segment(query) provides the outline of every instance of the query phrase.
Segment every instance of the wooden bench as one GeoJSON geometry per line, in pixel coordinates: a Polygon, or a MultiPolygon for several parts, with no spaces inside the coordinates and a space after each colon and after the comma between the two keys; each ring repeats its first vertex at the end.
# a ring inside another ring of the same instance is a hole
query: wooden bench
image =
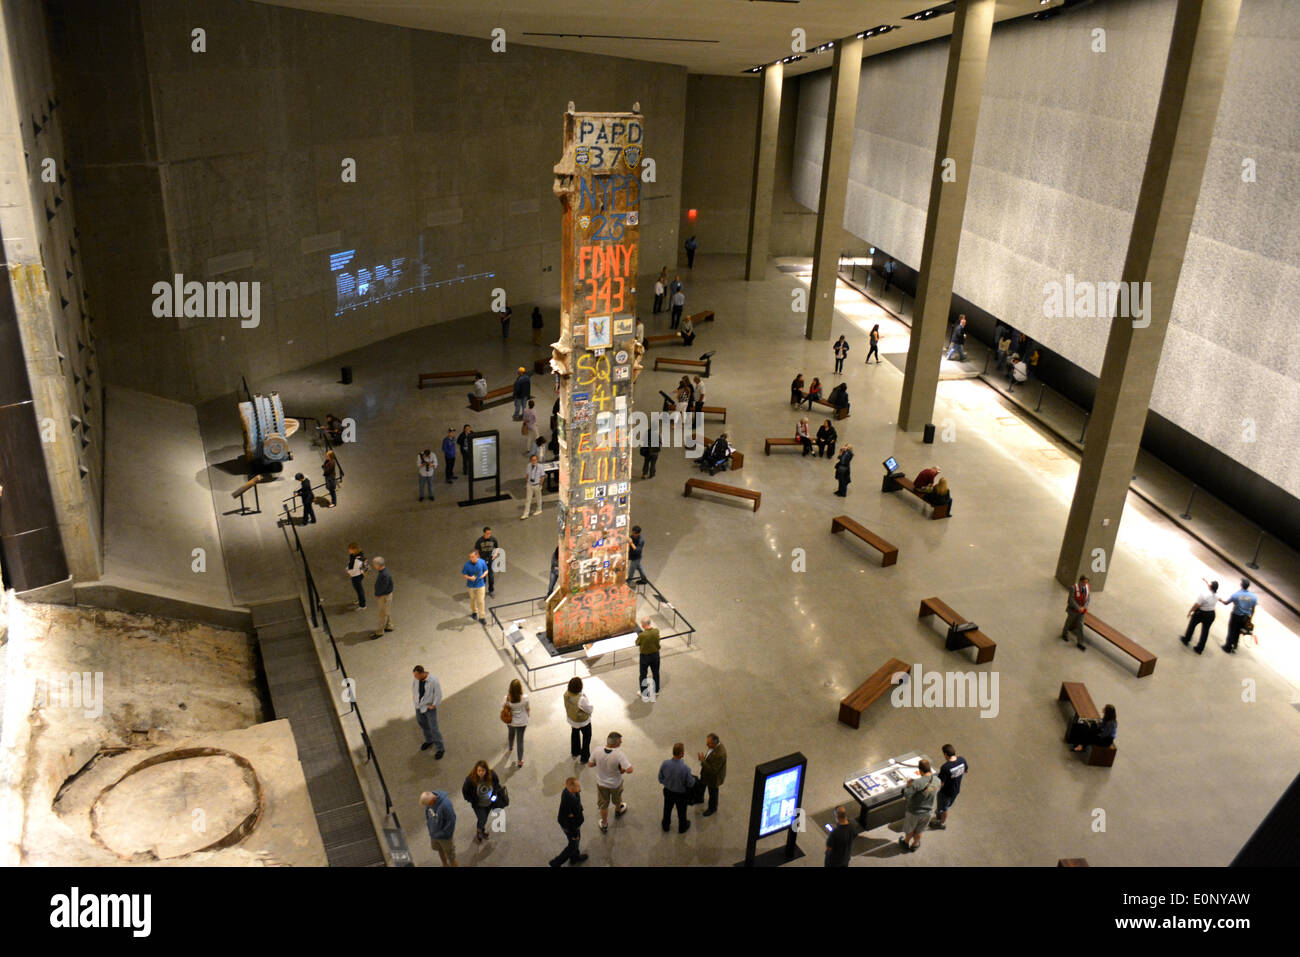
{"type": "Polygon", "coordinates": [[[1089,867],[1087,860],[1083,858],[1065,858],[1057,860],[1057,868],[1066,867],[1089,867]]]}
{"type": "Polygon", "coordinates": [[[644,341],[646,348],[656,345],[675,343],[679,345],[683,343],[682,337],[676,333],[647,336],[644,341]]]}
{"type": "Polygon", "coordinates": [[[489,391],[482,398],[474,393],[468,393],[469,407],[475,411],[483,411],[485,404],[494,403],[501,399],[511,397],[513,393],[513,385],[489,391]]]}
{"type": "Polygon", "coordinates": [[[800,439],[792,437],[770,437],[765,439],[765,454],[770,455],[772,446],[783,447],[802,447],[802,443],[800,439]]]}
{"type": "Polygon", "coordinates": [[[693,368],[703,369],[702,376],[707,379],[710,375],[711,367],[711,359],[702,360],[683,359],[668,357],[656,357],[654,368],[656,371],[660,368],[661,364],[671,364],[693,368]]]}
{"type": "Polygon", "coordinates": [[[688,317],[694,325],[703,322],[712,322],[715,318],[714,312],[710,310],[693,314],[688,317]]]}
{"type": "Polygon", "coordinates": [[[758,491],[695,478],[691,478],[686,481],[683,495],[689,497],[693,488],[725,495],[730,495],[751,500],[753,504],[753,510],[755,514],[761,505],[761,495],[758,491]]]}
{"type": "Polygon", "coordinates": [[[423,389],[427,380],[432,383],[438,380],[460,378],[469,378],[476,381],[480,376],[479,370],[456,370],[444,372],[424,373],[418,374],[417,388],[423,389]]]}
{"type": "Polygon", "coordinates": [[[924,494],[916,489],[912,479],[904,476],[886,476],[882,488],[882,492],[894,492],[902,488],[909,492],[931,508],[931,520],[949,517],[950,506],[946,504],[938,506],[933,506],[925,499],[924,494]]]}
{"type": "MultiPolygon", "coordinates": [[[[1076,721],[1099,721],[1101,717],[1086,687],[1082,682],[1062,682],[1057,701],[1068,701],[1074,714],[1067,722],[1065,740],[1069,744],[1070,733],[1076,721]]],[[[1117,751],[1113,744],[1106,748],[1091,746],[1087,748],[1088,759],[1087,763],[1091,766],[1112,767],[1117,751]]]]}
{"type": "Polygon", "coordinates": [[[1088,611],[1084,618],[1084,624],[1094,632],[1137,661],[1138,667],[1137,677],[1143,677],[1153,673],[1157,660],[1157,656],[1143,648],[1088,611]]]}
{"type": "Polygon", "coordinates": [[[968,630],[963,632],[954,632],[953,629],[968,622],[936,596],[921,600],[918,618],[924,618],[934,614],[949,625],[949,633],[945,646],[949,650],[957,650],[974,645],[977,649],[976,663],[987,663],[994,659],[996,645],[994,641],[977,629],[968,630]]]}
{"type": "Polygon", "coordinates": [[[891,658],[859,687],[840,702],[838,721],[854,729],[859,728],[861,715],[868,707],[885,694],[894,686],[894,676],[900,674],[910,674],[912,665],[895,658],[891,658]]]}
{"type": "MultiPolygon", "coordinates": [[[[744,464],[744,454],[738,450],[733,450],[730,456],[729,471],[736,471],[742,469],[744,464]]],[[[704,436],[701,440],[706,451],[713,441],[704,436]]]]}
{"type": "Polygon", "coordinates": [[[725,424],[727,417],[727,407],[709,406],[704,406],[701,410],[703,414],[709,415],[707,414],[721,415],[723,423],[725,424]]]}
{"type": "Polygon", "coordinates": [[[837,516],[832,519],[831,526],[831,533],[835,534],[845,530],[850,532],[877,550],[882,553],[882,567],[892,566],[897,563],[899,549],[848,516],[837,516]]]}
{"type": "Polygon", "coordinates": [[[847,407],[837,408],[825,399],[812,399],[810,403],[822,406],[833,411],[835,420],[840,420],[849,417],[850,412],[847,407]]]}

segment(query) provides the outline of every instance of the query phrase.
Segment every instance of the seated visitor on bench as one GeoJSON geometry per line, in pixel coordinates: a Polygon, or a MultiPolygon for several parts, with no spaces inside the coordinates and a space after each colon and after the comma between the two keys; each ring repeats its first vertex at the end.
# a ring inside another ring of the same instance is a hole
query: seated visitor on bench
{"type": "Polygon", "coordinates": [[[941,470],[937,467],[928,467],[917,474],[913,481],[914,488],[919,493],[925,493],[933,490],[941,470]]]}
{"type": "Polygon", "coordinates": [[[812,408],[814,402],[822,399],[822,386],[818,377],[814,377],[812,383],[808,388],[805,398],[810,412],[812,408]]]}
{"type": "Polygon", "coordinates": [[[728,465],[728,461],[733,450],[728,442],[727,434],[723,433],[710,445],[701,458],[700,468],[708,471],[710,475],[718,471],[725,471],[728,465]]]}
{"type": "Polygon", "coordinates": [[[948,484],[946,478],[939,478],[931,490],[923,494],[923,500],[937,508],[945,505],[949,506],[949,515],[951,515],[952,498],[949,492],[948,484]]]}
{"type": "Polygon", "coordinates": [[[340,444],[342,433],[342,422],[338,417],[332,414],[327,414],[325,420],[325,424],[321,429],[321,431],[328,441],[334,444],[340,444]]]}
{"type": "Polygon", "coordinates": [[[802,417],[796,427],[795,438],[800,441],[803,447],[803,456],[808,456],[812,449],[813,444],[812,440],[809,436],[809,422],[807,417],[802,417]]]}
{"type": "Polygon", "coordinates": [[[1028,367],[1026,363],[1020,355],[1016,354],[1011,356],[1011,363],[1008,378],[1008,392],[1012,392],[1015,384],[1023,384],[1027,381],[1028,375],[1028,367]]]}
{"type": "Polygon", "coordinates": [[[679,328],[679,333],[685,346],[691,346],[696,336],[693,324],[689,316],[683,319],[679,328]]]}
{"type": "Polygon", "coordinates": [[[1104,706],[1100,724],[1091,721],[1078,725],[1075,732],[1072,736],[1077,742],[1073,750],[1077,752],[1082,752],[1086,746],[1105,748],[1112,746],[1117,736],[1117,726],[1116,709],[1111,703],[1104,706]]]}
{"type": "Polygon", "coordinates": [[[488,390],[488,386],[485,378],[480,374],[474,382],[473,387],[474,394],[480,398],[486,397],[488,390]]]}
{"type": "Polygon", "coordinates": [[[841,383],[833,388],[827,399],[835,409],[848,411],[849,406],[849,402],[846,383],[841,383]]]}
{"type": "Polygon", "coordinates": [[[798,406],[803,400],[803,392],[805,384],[802,374],[797,374],[791,385],[791,405],[798,406]]]}
{"type": "Polygon", "coordinates": [[[818,452],[818,457],[834,458],[835,449],[838,437],[837,432],[828,418],[817,432],[816,441],[818,452]]]}

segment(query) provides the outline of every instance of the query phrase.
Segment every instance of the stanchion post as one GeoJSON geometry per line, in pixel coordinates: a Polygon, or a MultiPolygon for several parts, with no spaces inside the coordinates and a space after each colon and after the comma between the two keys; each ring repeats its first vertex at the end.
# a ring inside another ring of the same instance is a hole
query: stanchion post
{"type": "Polygon", "coordinates": [[[1252,561],[1247,563],[1247,567],[1256,570],[1260,568],[1258,561],[1265,535],[1265,531],[1261,530],[1257,542],[1257,546],[1252,561]]]}
{"type": "Polygon", "coordinates": [[[1083,424],[1080,436],[1078,440],[1081,445],[1085,442],[1086,433],[1090,419],[1090,413],[1085,411],[1084,416],[1083,424]]]}
{"type": "Polygon", "coordinates": [[[1037,414],[1041,409],[1046,387],[1044,382],[1040,382],[1040,393],[1034,410],[1037,414]]]}
{"type": "Polygon", "coordinates": [[[1192,517],[1191,510],[1194,498],[1198,487],[1193,482],[1185,510],[1180,517],[1185,520],[1190,520],[1192,517]]]}

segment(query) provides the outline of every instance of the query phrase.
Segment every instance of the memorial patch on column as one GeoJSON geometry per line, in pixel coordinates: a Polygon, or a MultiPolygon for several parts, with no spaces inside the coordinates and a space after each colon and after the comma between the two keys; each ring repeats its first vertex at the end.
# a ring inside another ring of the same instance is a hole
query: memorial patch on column
{"type": "Polygon", "coordinates": [[[627,425],[632,407],[633,384],[641,368],[642,346],[635,340],[636,288],[639,260],[640,163],[645,129],[640,113],[578,113],[571,105],[564,118],[564,154],[555,168],[554,192],[562,203],[561,337],[553,344],[551,364],[560,381],[559,576],[555,591],[547,598],[547,635],[560,651],[635,629],[636,594],[626,585],[631,464],[627,425]]]}

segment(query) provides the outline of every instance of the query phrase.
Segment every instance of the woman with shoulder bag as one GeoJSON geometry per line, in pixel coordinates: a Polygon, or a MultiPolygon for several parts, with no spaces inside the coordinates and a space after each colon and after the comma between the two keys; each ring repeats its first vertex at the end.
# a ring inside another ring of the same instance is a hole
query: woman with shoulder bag
{"type": "Polygon", "coordinates": [[[487,761],[479,759],[475,764],[462,786],[462,796],[473,808],[477,823],[476,841],[481,842],[487,840],[489,836],[486,827],[487,819],[494,808],[508,806],[508,797],[495,771],[490,770],[487,761]]]}
{"type": "Polygon", "coordinates": [[[583,692],[583,683],[581,678],[575,676],[570,681],[563,698],[567,721],[571,729],[571,755],[575,761],[580,759],[584,764],[590,760],[590,744],[592,737],[591,719],[594,709],[588,698],[583,692]]]}
{"type": "Polygon", "coordinates": [[[508,725],[507,756],[517,740],[517,760],[516,767],[522,768],[524,764],[524,735],[529,721],[530,707],[528,695],[524,693],[519,679],[515,679],[510,682],[507,694],[504,699],[500,718],[508,725]],[[507,710],[510,714],[507,722],[507,710]]]}

